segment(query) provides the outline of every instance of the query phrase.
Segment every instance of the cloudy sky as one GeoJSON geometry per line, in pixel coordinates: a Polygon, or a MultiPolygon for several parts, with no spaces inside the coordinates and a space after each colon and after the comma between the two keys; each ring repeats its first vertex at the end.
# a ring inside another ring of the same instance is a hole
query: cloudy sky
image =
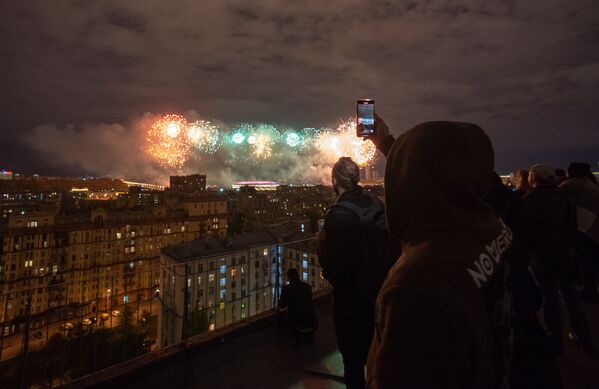
{"type": "Polygon", "coordinates": [[[120,0],[18,1],[0,0],[0,121],[0,167],[32,174],[112,174],[110,165],[129,152],[131,123],[148,113],[195,111],[199,116],[230,124],[242,121],[261,121],[300,127],[319,126],[354,114],[356,97],[374,97],[377,111],[397,134],[423,121],[444,119],[476,122],[484,128],[494,141],[498,171],[505,172],[540,161],[560,167],[575,159],[598,165],[599,157],[599,0],[409,1],[315,1],[233,0],[205,1],[120,0]]]}

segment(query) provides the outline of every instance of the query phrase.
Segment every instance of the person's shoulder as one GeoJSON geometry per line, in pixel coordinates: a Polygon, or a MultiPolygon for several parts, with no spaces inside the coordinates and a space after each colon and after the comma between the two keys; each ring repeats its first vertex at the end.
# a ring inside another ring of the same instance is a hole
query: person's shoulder
{"type": "Polygon", "coordinates": [[[333,225],[344,224],[357,224],[356,216],[354,212],[341,204],[335,204],[329,208],[325,218],[325,226],[330,227],[333,225]]]}

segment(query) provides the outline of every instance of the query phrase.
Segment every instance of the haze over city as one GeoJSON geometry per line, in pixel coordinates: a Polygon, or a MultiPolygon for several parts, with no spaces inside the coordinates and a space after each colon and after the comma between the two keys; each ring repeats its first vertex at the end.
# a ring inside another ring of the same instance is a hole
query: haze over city
{"type": "Polygon", "coordinates": [[[482,3],[475,1],[447,2],[342,2],[275,4],[271,1],[206,3],[197,8],[195,3],[147,1],[142,6],[115,1],[47,3],[4,2],[1,7],[0,32],[4,38],[0,71],[3,75],[0,152],[1,168],[30,174],[132,177],[165,184],[170,174],[204,171],[213,182],[226,185],[239,179],[277,179],[291,177],[291,181],[323,182],[330,166],[313,153],[275,153],[276,158],[255,162],[251,167],[221,151],[207,155],[195,153],[183,166],[165,166],[148,155],[147,127],[139,124],[166,114],[181,114],[187,121],[207,120],[226,132],[243,123],[272,125],[283,133],[289,129],[332,128],[355,114],[355,98],[375,98],[377,113],[386,120],[395,136],[422,121],[444,119],[475,122],[483,127],[493,140],[498,172],[507,173],[540,161],[561,168],[574,159],[597,164],[599,145],[599,54],[596,48],[599,37],[599,4],[595,1],[543,1],[482,3]]]}

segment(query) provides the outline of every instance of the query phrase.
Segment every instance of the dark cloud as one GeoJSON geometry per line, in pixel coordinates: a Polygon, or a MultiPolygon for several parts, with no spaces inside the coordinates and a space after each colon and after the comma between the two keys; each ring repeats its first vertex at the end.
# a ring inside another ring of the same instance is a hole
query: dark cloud
{"type": "MultiPolygon", "coordinates": [[[[573,158],[596,163],[599,158],[599,49],[599,4],[596,0],[462,1],[304,1],[285,2],[272,0],[199,2],[190,0],[168,2],[153,0],[138,2],[73,0],[63,1],[2,2],[0,6],[0,52],[2,141],[0,147],[5,166],[30,173],[59,174],[67,169],[84,172],[90,167],[83,161],[71,161],[70,157],[54,155],[54,163],[48,163],[49,150],[40,154],[30,141],[73,123],[77,129],[85,123],[120,123],[127,137],[128,122],[146,112],[197,110],[203,117],[216,118],[230,124],[240,121],[267,121],[301,127],[319,125],[353,114],[355,98],[367,96],[377,99],[377,110],[398,133],[424,120],[448,119],[478,122],[490,133],[495,145],[499,169],[504,171],[540,161],[563,166],[573,158]],[[16,144],[22,152],[12,152],[16,144]]],[[[98,127],[114,135],[111,125],[98,127]]],[[[79,142],[91,142],[89,138],[73,136],[79,142]]]]}

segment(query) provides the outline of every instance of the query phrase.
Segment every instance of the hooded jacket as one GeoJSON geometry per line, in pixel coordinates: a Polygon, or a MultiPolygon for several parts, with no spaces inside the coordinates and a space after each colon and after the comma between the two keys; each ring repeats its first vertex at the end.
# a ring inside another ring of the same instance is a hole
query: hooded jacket
{"type": "Polygon", "coordinates": [[[419,125],[400,136],[394,143],[388,155],[385,179],[386,212],[389,229],[402,243],[402,255],[391,270],[378,296],[376,308],[375,331],[368,359],[367,382],[369,388],[492,388],[501,386],[504,381],[507,350],[509,300],[505,296],[505,259],[512,242],[512,233],[495,215],[483,199],[490,187],[494,161],[491,142],[482,129],[473,124],[449,122],[427,122],[419,125]]]}
{"type": "Polygon", "coordinates": [[[568,194],[574,201],[576,205],[578,230],[584,233],[596,243],[599,244],[599,186],[586,177],[578,177],[576,178],[570,178],[560,184],[559,188],[568,194]]]}

